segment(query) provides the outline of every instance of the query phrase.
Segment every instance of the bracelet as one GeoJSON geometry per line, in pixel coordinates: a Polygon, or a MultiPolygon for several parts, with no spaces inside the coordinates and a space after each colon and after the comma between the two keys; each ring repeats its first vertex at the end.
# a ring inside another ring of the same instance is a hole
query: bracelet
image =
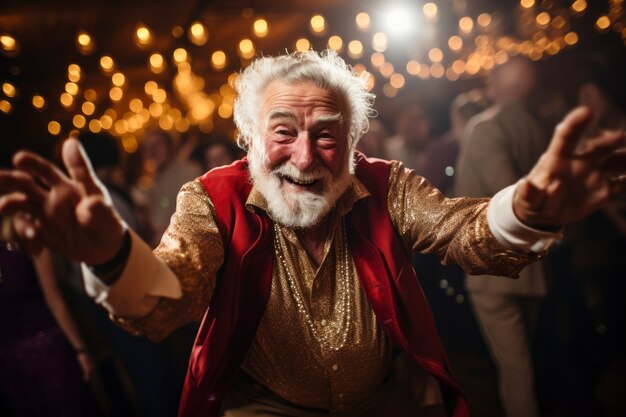
{"type": "Polygon", "coordinates": [[[131,242],[131,237],[128,228],[125,228],[124,233],[123,240],[123,244],[115,255],[109,260],[102,264],[98,265],[94,265],[90,266],[90,267],[95,274],[106,274],[111,271],[117,269],[121,264],[123,265],[126,261],[130,252],[131,242]]]}
{"type": "Polygon", "coordinates": [[[130,255],[132,238],[128,228],[126,228],[124,232],[123,242],[122,246],[113,257],[113,258],[103,264],[94,266],[87,265],[91,272],[107,285],[112,285],[119,277],[123,271],[130,255]]]}

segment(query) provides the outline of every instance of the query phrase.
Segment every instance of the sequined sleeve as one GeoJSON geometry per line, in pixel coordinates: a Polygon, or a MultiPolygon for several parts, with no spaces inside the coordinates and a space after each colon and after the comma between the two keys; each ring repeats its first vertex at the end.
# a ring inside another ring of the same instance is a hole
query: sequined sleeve
{"type": "Polygon", "coordinates": [[[127,330],[135,334],[144,334],[154,340],[160,340],[177,328],[189,322],[201,320],[215,287],[216,273],[223,263],[224,255],[222,240],[214,218],[214,209],[200,182],[196,179],[184,185],[178,194],[176,210],[167,229],[154,253],[159,258],[164,261],[180,281],[183,296],[179,299],[161,298],[155,308],[145,317],[135,320],[116,318],[119,324],[127,330]]]}
{"type": "Polygon", "coordinates": [[[392,221],[399,233],[407,249],[437,255],[441,262],[445,264],[455,263],[471,274],[486,274],[517,277],[523,267],[538,259],[540,255],[515,252],[502,245],[492,234],[487,221],[487,209],[490,199],[464,198],[448,199],[423,178],[399,163],[394,163],[391,170],[388,194],[388,206],[392,221]]]}

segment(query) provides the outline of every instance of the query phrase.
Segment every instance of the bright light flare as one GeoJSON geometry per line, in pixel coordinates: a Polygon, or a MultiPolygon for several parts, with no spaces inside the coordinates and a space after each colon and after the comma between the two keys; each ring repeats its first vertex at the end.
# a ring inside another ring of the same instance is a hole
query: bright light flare
{"type": "Polygon", "coordinates": [[[413,10],[399,5],[391,8],[384,14],[383,22],[387,32],[391,35],[403,35],[409,33],[416,25],[416,16],[413,10]]]}

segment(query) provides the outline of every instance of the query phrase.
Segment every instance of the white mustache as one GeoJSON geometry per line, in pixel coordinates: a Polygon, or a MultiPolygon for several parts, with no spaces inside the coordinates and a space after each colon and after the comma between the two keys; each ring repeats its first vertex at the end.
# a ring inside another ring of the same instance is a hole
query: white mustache
{"type": "Polygon", "coordinates": [[[277,176],[286,177],[295,182],[302,183],[312,183],[318,180],[322,180],[329,179],[331,176],[330,172],[324,167],[318,166],[318,167],[306,172],[300,170],[290,163],[288,162],[274,168],[271,172],[272,174],[277,176]]]}

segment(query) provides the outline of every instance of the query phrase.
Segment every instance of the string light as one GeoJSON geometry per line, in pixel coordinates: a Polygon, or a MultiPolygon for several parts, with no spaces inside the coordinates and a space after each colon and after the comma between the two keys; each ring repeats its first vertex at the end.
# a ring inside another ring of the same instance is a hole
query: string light
{"type": "Polygon", "coordinates": [[[102,126],[99,120],[97,119],[91,119],[88,124],[88,126],[89,130],[93,133],[98,133],[102,131],[102,126]]]}
{"type": "Polygon", "coordinates": [[[219,70],[221,70],[225,68],[227,63],[226,55],[223,51],[220,50],[214,51],[211,56],[211,63],[214,69],[219,70]]]}
{"type": "Polygon", "coordinates": [[[69,80],[73,82],[79,82],[82,76],[82,70],[80,66],[76,64],[70,64],[68,67],[68,76],[67,74],[68,80],[69,80]]]}
{"type": "Polygon", "coordinates": [[[95,104],[91,102],[87,101],[83,103],[81,107],[81,110],[85,115],[90,116],[95,112],[95,104]]]}
{"type": "Polygon", "coordinates": [[[473,21],[470,17],[464,16],[466,17],[462,17],[459,21],[459,30],[463,33],[468,34],[472,32],[473,28],[473,21]]]}
{"type": "Polygon", "coordinates": [[[1,112],[7,115],[11,113],[13,105],[8,101],[6,100],[0,100],[0,112],[1,112]]]}
{"type": "Polygon", "coordinates": [[[491,15],[488,13],[481,13],[477,18],[476,20],[479,26],[483,27],[484,28],[488,27],[491,23],[492,19],[491,15]]]}
{"type": "Polygon", "coordinates": [[[420,63],[415,60],[409,60],[406,65],[406,69],[407,73],[413,76],[417,76],[419,74],[420,68],[420,63]]]}
{"type": "Polygon", "coordinates": [[[34,108],[40,110],[44,108],[46,104],[46,102],[43,96],[39,95],[34,95],[32,98],[32,104],[34,108]]]}
{"type": "Polygon", "coordinates": [[[461,50],[463,46],[463,42],[461,37],[456,35],[449,37],[448,44],[449,48],[453,51],[457,52],[461,50]]]}
{"type": "Polygon", "coordinates": [[[596,29],[600,31],[604,31],[608,29],[610,27],[611,23],[611,22],[608,16],[600,16],[596,21],[595,25],[596,29]]]}
{"type": "Polygon", "coordinates": [[[253,26],[253,30],[256,36],[260,38],[267,36],[268,32],[268,24],[266,20],[264,19],[258,19],[254,22],[253,26]]]}
{"type": "Polygon", "coordinates": [[[0,38],[0,44],[3,50],[7,52],[14,52],[18,50],[18,44],[14,37],[9,35],[1,35],[0,38]]]}
{"type": "Polygon", "coordinates": [[[90,35],[86,31],[82,31],[77,34],[76,43],[77,48],[80,53],[84,55],[88,55],[92,53],[95,49],[95,43],[90,35]]]}
{"type": "Polygon", "coordinates": [[[16,96],[17,91],[14,85],[8,82],[6,82],[2,84],[2,90],[5,96],[12,98],[16,96]]]}
{"type": "Polygon", "coordinates": [[[382,32],[379,32],[374,34],[372,42],[372,47],[375,51],[380,52],[384,52],[385,50],[386,52],[388,39],[386,34],[382,32]]]}
{"type": "Polygon", "coordinates": [[[204,24],[198,21],[191,23],[189,28],[188,37],[193,44],[197,46],[202,46],[206,44],[209,37],[209,33],[204,24]]]}
{"type": "Polygon", "coordinates": [[[78,94],[79,88],[77,84],[73,82],[69,82],[65,84],[65,91],[69,94],[73,96],[75,96],[78,94]]]}
{"type": "Polygon", "coordinates": [[[353,59],[358,59],[362,57],[364,52],[363,45],[360,41],[356,40],[354,40],[349,42],[348,47],[348,55],[353,59]]]}
{"type": "MultiPolygon", "coordinates": [[[[405,77],[442,78],[452,81],[486,74],[495,66],[505,62],[513,55],[522,54],[534,60],[546,59],[580,43],[580,18],[589,8],[586,0],[572,0],[568,6],[556,6],[552,1],[519,0],[519,22],[517,34],[506,37],[497,34],[501,27],[500,15],[483,12],[469,17],[465,8],[439,9],[435,1],[425,2],[417,12],[426,24],[419,35],[426,34],[439,19],[453,13],[458,22],[458,33],[451,33],[439,43],[424,35],[425,44],[405,52],[406,61],[400,61],[393,29],[362,35],[349,41],[337,34],[328,37],[326,46],[356,61],[374,50],[367,64],[376,74],[369,73],[364,63],[359,63],[359,74],[366,76],[368,89],[376,88],[376,76],[380,82],[378,88],[388,97],[394,96],[406,85],[405,77]],[[405,70],[399,74],[393,66],[405,70]]],[[[100,93],[115,103],[114,107],[127,106],[132,110],[121,119],[108,113],[88,120],[96,111],[97,93],[88,83],[92,82],[91,66],[86,63],[87,75],[78,64],[72,63],[67,66],[67,80],[60,84],[63,89],[54,95],[65,109],[74,113],[79,110],[83,113],[72,115],[71,126],[68,119],[62,122],[69,127],[93,131],[108,130],[117,135],[137,134],[148,123],[156,123],[163,129],[184,132],[193,124],[212,130],[214,117],[231,119],[234,94],[231,86],[236,75],[229,71],[221,76],[223,81],[228,75],[228,83],[212,91],[206,91],[207,78],[193,72],[190,51],[179,46],[166,58],[158,51],[150,52],[148,62],[150,70],[156,74],[164,73],[169,58],[175,65],[174,92],[184,107],[185,117],[179,109],[172,109],[166,91],[153,81],[144,82],[143,88],[149,98],[144,102],[136,97],[124,97],[131,92],[126,77],[113,56],[103,55],[96,59],[103,74],[111,75],[111,88],[100,93]]],[[[257,18],[250,8],[241,14],[252,23],[250,38],[240,39],[235,50],[244,66],[257,54],[256,38],[268,37],[270,23],[267,18],[257,18]]],[[[623,0],[608,0],[609,10],[591,20],[595,30],[602,33],[614,30],[626,42],[626,24],[623,0]]],[[[178,38],[187,36],[191,45],[202,46],[209,40],[209,31],[202,21],[194,21],[187,28],[187,33],[180,25],[171,28],[171,36],[178,38]]],[[[154,32],[143,23],[139,23],[133,32],[135,44],[141,48],[156,49],[154,32]]],[[[362,11],[353,16],[356,27],[362,32],[382,28],[380,16],[362,11]]],[[[76,46],[81,53],[88,54],[95,50],[96,38],[82,29],[75,37],[76,46]]],[[[319,37],[328,33],[329,25],[323,14],[316,14],[307,21],[312,34],[319,37]]],[[[19,44],[11,34],[0,34],[0,53],[10,57],[10,52],[19,50],[19,44]]],[[[230,65],[225,50],[216,50],[210,56],[211,68],[220,72],[230,65]]],[[[7,100],[2,100],[3,113],[13,112],[16,91],[4,86],[13,85],[5,81],[2,87],[7,100]]],[[[53,99],[48,103],[41,94],[31,96],[32,108],[39,110],[58,102],[53,99]]],[[[312,48],[312,42],[305,37],[295,42],[295,50],[306,51],[312,48]]],[[[14,65],[12,75],[20,71],[14,65]]]]}
{"type": "Polygon", "coordinates": [[[137,25],[135,32],[135,41],[136,45],[143,48],[149,46],[153,41],[153,35],[151,29],[142,23],[137,25]]]}
{"type": "Polygon", "coordinates": [[[340,52],[342,48],[343,44],[343,42],[342,38],[336,35],[329,37],[328,43],[328,47],[336,51],[336,52],[340,52]]]}
{"type": "Polygon", "coordinates": [[[326,23],[325,18],[321,15],[314,15],[310,20],[309,25],[312,32],[316,35],[323,35],[326,30],[326,23]]]}
{"type": "Polygon", "coordinates": [[[61,130],[61,126],[59,122],[55,121],[50,121],[48,124],[47,128],[49,133],[54,136],[56,136],[60,134],[61,130]]]}
{"type": "Polygon", "coordinates": [[[311,48],[311,45],[309,40],[305,38],[301,38],[296,41],[296,42],[295,46],[297,51],[301,52],[305,52],[311,48]]]}
{"type": "Polygon", "coordinates": [[[111,78],[112,84],[115,86],[120,87],[124,85],[126,81],[126,78],[124,74],[120,72],[116,72],[111,78]]]}
{"type": "Polygon", "coordinates": [[[100,66],[103,72],[107,73],[107,74],[112,72],[114,70],[115,66],[115,62],[112,57],[105,55],[100,58],[100,66]]]}
{"type": "Polygon", "coordinates": [[[155,53],[150,56],[149,60],[150,68],[153,73],[158,74],[163,72],[165,68],[164,61],[164,59],[162,55],[158,53],[155,53]]]}
{"type": "Polygon", "coordinates": [[[241,57],[245,59],[250,59],[254,57],[255,52],[255,48],[253,42],[249,39],[242,39],[239,43],[238,48],[238,52],[241,57]]]}
{"type": "Polygon", "coordinates": [[[370,27],[370,17],[367,13],[363,12],[361,12],[357,14],[355,18],[357,26],[361,31],[367,31],[370,27]]]}
{"type": "Polygon", "coordinates": [[[437,4],[430,2],[424,4],[422,9],[425,17],[430,20],[434,20],[437,16],[438,12],[437,4]]]}
{"type": "Polygon", "coordinates": [[[432,63],[433,62],[441,62],[443,58],[443,53],[441,49],[437,48],[433,48],[429,51],[428,56],[432,63]]]}

